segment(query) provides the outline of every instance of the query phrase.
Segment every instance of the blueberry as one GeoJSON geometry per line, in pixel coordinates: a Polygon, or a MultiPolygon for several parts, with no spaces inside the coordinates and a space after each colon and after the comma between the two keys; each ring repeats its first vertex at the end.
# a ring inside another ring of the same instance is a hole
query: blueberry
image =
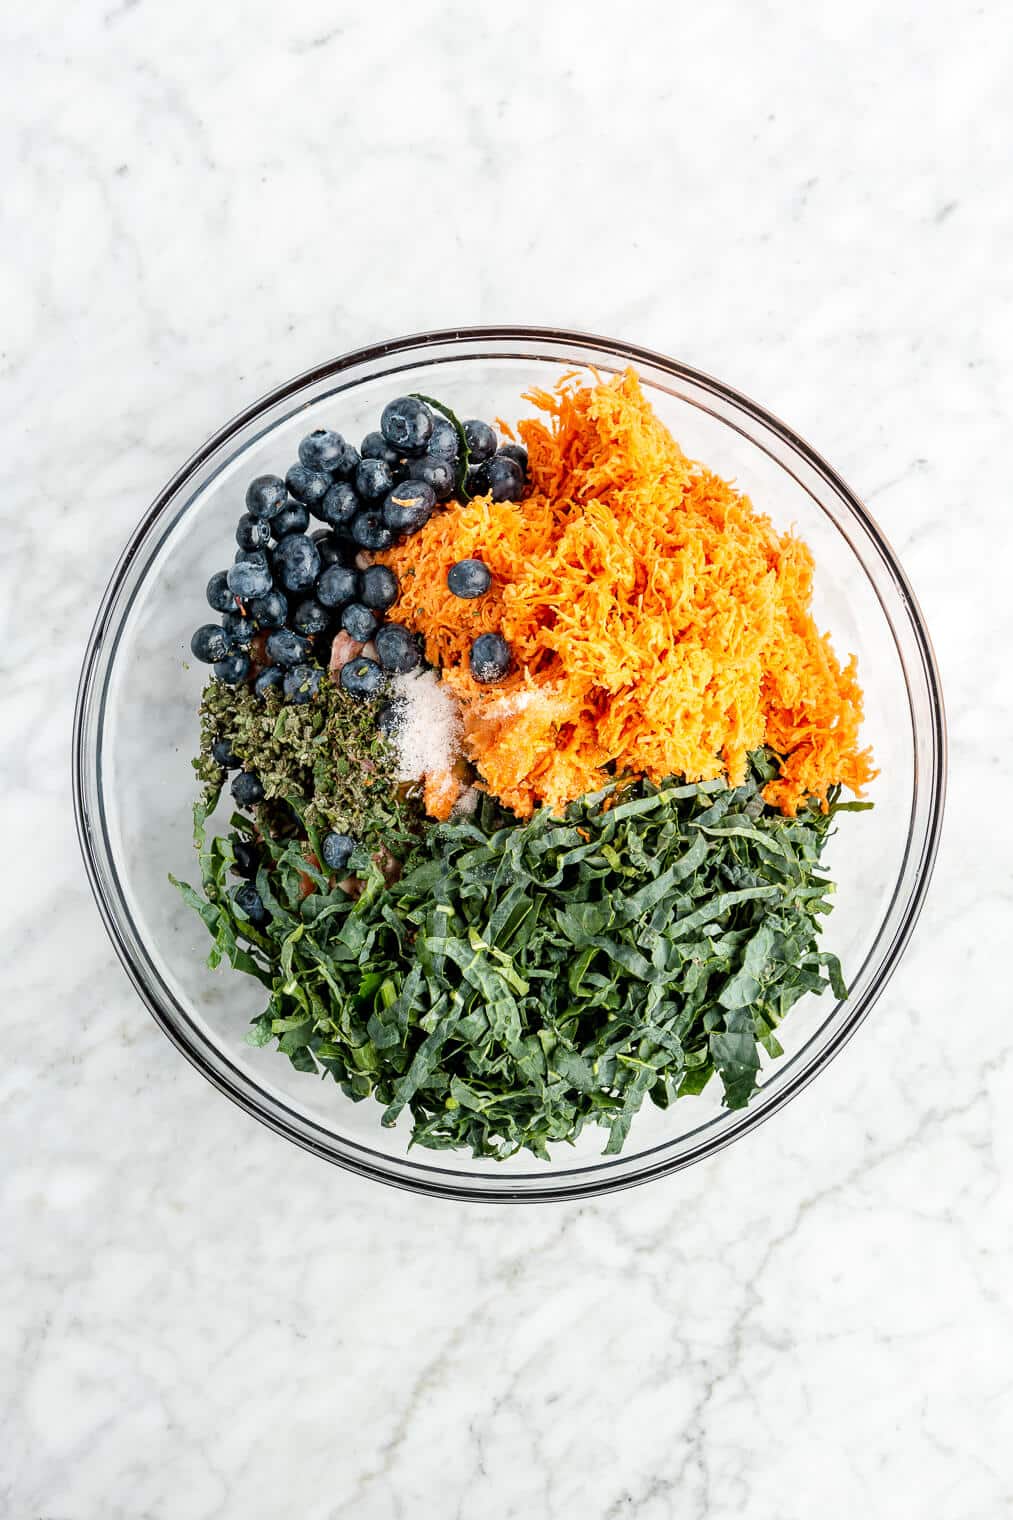
{"type": "Polygon", "coordinates": [[[234,752],[231,743],[228,739],[216,739],[211,746],[211,754],[216,763],[225,770],[235,769],[240,766],[241,762],[234,752]]]}
{"type": "Polygon", "coordinates": [[[393,473],[401,469],[401,455],[399,451],[389,445],[379,431],[369,432],[363,439],[360,447],[361,459],[364,461],[368,459],[379,460],[385,463],[393,473]]]}
{"type": "Polygon", "coordinates": [[[338,463],[342,460],[346,446],[343,437],[337,432],[321,428],[314,431],[305,437],[299,445],[298,453],[301,464],[313,472],[333,473],[338,463]]]}
{"type": "Polygon", "coordinates": [[[363,458],[355,473],[355,489],[363,500],[369,502],[381,500],[388,493],[394,483],[393,475],[390,468],[382,459],[363,458]]]}
{"type": "Polygon", "coordinates": [[[436,416],[433,423],[433,428],[427,447],[427,455],[442,458],[457,459],[460,451],[460,440],[456,428],[446,417],[436,416]]]}
{"type": "Polygon", "coordinates": [[[523,494],[525,479],[523,470],[516,460],[499,452],[485,467],[488,491],[494,501],[515,501],[520,499],[523,494]]]}
{"type": "Polygon", "coordinates": [[[528,465],[528,451],[522,444],[508,442],[499,446],[498,454],[512,459],[521,467],[526,476],[528,465]]]}
{"type": "Polygon", "coordinates": [[[393,542],[393,535],[384,522],[381,512],[361,510],[353,520],[351,526],[351,537],[357,545],[368,550],[377,551],[389,548],[393,542]]]}
{"type": "Polygon", "coordinates": [[[328,611],[315,599],[307,596],[296,605],[292,618],[292,625],[300,633],[307,636],[317,635],[324,632],[329,625],[330,619],[328,611]]]}
{"type": "Polygon", "coordinates": [[[349,522],[361,508],[362,502],[353,486],[347,482],[340,482],[331,486],[321,502],[315,507],[315,514],[325,522],[334,527],[339,527],[349,522]]]}
{"type": "Polygon", "coordinates": [[[310,536],[316,544],[321,557],[322,564],[325,569],[334,564],[349,566],[353,563],[355,551],[353,546],[328,529],[318,529],[310,536]]]}
{"type": "Polygon", "coordinates": [[[250,657],[244,650],[238,650],[229,654],[224,658],[215,662],[213,669],[215,677],[224,684],[233,686],[241,684],[247,677],[250,667],[250,657]]]}
{"type": "Polygon", "coordinates": [[[209,605],[215,610],[221,613],[234,610],[236,605],[235,597],[228,587],[226,571],[220,571],[211,577],[207,585],[206,597],[209,605]]]}
{"type": "Polygon", "coordinates": [[[311,507],[322,500],[332,484],[331,478],[326,472],[308,469],[304,464],[297,463],[290,468],[285,477],[285,483],[291,495],[311,507]]]}
{"type": "Polygon", "coordinates": [[[239,610],[223,615],[222,625],[229,636],[233,647],[247,645],[251,642],[256,632],[256,626],[252,617],[243,615],[239,610]]]}
{"type": "Polygon", "coordinates": [[[489,492],[488,468],[486,464],[468,468],[465,483],[465,492],[468,497],[484,496],[489,492]]]}
{"type": "Polygon", "coordinates": [[[341,669],[339,680],[342,688],[351,695],[364,698],[374,695],[382,686],[384,677],[380,665],[375,661],[361,656],[347,662],[341,669]]]}
{"type": "Polygon", "coordinates": [[[275,518],[271,520],[270,527],[271,532],[276,541],[291,533],[304,533],[309,525],[309,511],[303,503],[290,501],[275,518]]]}
{"type": "Polygon", "coordinates": [[[288,613],[288,599],[279,591],[273,590],[264,595],[253,599],[248,604],[248,612],[262,629],[271,629],[283,627],[288,613]]]}
{"type": "Polygon", "coordinates": [[[258,776],[246,770],[241,770],[233,779],[230,789],[233,798],[240,807],[251,807],[263,799],[264,795],[264,788],[258,776]]]}
{"type": "Polygon", "coordinates": [[[507,674],[511,660],[510,647],[505,639],[499,633],[483,633],[473,642],[469,655],[469,665],[471,673],[475,680],[484,684],[492,683],[500,680],[507,674]]]}
{"type": "Polygon", "coordinates": [[[384,669],[396,673],[404,673],[416,668],[421,662],[421,653],[418,640],[406,626],[396,623],[385,623],[376,631],[375,640],[379,662],[384,669]]]}
{"type": "Polygon", "coordinates": [[[274,664],[287,667],[293,667],[305,661],[309,653],[309,644],[305,637],[286,628],[269,633],[266,642],[267,658],[274,664]]]}
{"type": "Polygon", "coordinates": [[[259,563],[266,552],[262,549],[248,549],[238,548],[235,553],[234,558],[234,563],[251,562],[259,563]]]}
{"type": "Polygon", "coordinates": [[[334,832],[328,832],[321,841],[321,856],[323,864],[328,870],[343,871],[356,847],[356,842],[350,835],[334,832]]]}
{"type": "Polygon", "coordinates": [[[255,878],[260,860],[260,855],[256,846],[249,841],[237,835],[232,835],[232,842],[235,860],[234,870],[241,876],[248,879],[255,878]]]}
{"type": "Polygon", "coordinates": [[[297,705],[307,704],[318,692],[323,674],[319,667],[302,664],[287,671],[284,677],[283,689],[286,700],[297,705]]]}
{"type": "Polygon", "coordinates": [[[269,519],[276,515],[285,505],[287,498],[285,483],[278,476],[265,475],[255,478],[249,485],[245,498],[247,510],[254,518],[269,519]]]}
{"type": "Polygon", "coordinates": [[[362,572],[360,599],[364,606],[383,611],[393,605],[397,598],[399,587],[396,575],[385,565],[372,565],[362,572]]]}
{"type": "Polygon", "coordinates": [[[433,429],[433,415],[427,404],[415,397],[405,396],[393,400],[384,408],[381,418],[381,433],[386,442],[403,455],[416,456],[424,453],[433,429]]]}
{"type": "Polygon", "coordinates": [[[353,477],[360,461],[360,452],[351,444],[345,441],[341,456],[330,472],[336,480],[347,480],[353,477]]]}
{"type": "Polygon", "coordinates": [[[473,599],[483,595],[489,589],[491,582],[491,575],[486,565],[479,559],[471,558],[456,562],[447,574],[447,584],[454,596],[464,599],[473,599]]]}
{"type": "Polygon", "coordinates": [[[402,725],[407,714],[407,702],[402,698],[397,698],[385,704],[377,714],[376,721],[378,730],[390,739],[402,725]]]}
{"type": "Polygon", "coordinates": [[[353,640],[364,644],[372,637],[378,627],[378,620],[372,611],[360,603],[351,601],[344,609],[341,615],[341,626],[353,640]]]}
{"type": "Polygon", "coordinates": [[[224,628],[216,624],[201,625],[193,634],[190,643],[191,651],[195,658],[205,663],[213,663],[226,657],[231,651],[232,641],[224,628]]]}
{"type": "Polygon", "coordinates": [[[270,920],[270,915],[265,908],[259,893],[252,882],[246,882],[232,891],[233,900],[254,927],[264,927],[270,920]]]}
{"type": "Polygon", "coordinates": [[[468,446],[470,463],[475,466],[492,458],[497,449],[498,439],[496,432],[488,423],[478,419],[470,419],[463,423],[465,436],[468,446]]]}
{"type": "Polygon", "coordinates": [[[394,533],[414,533],[424,526],[429,519],[435,505],[435,495],[432,487],[424,482],[410,479],[394,486],[384,500],[382,511],[384,525],[394,533]]]}
{"type": "Polygon", "coordinates": [[[246,559],[234,564],[227,574],[227,582],[230,589],[239,601],[246,603],[256,597],[262,596],[272,589],[272,576],[266,556],[262,550],[246,551],[259,557],[246,559]]]}
{"type": "Polygon", "coordinates": [[[284,673],[278,666],[270,666],[260,671],[254,682],[253,689],[258,698],[264,699],[268,691],[273,688],[279,688],[283,687],[284,673]]]}
{"type": "Polygon", "coordinates": [[[270,523],[265,519],[256,518],[247,513],[242,515],[239,519],[236,531],[236,541],[241,549],[256,549],[263,548],[269,543],[272,529],[270,523]]]}
{"type": "Polygon", "coordinates": [[[333,609],[343,606],[354,599],[359,589],[360,578],[355,570],[334,563],[326,568],[319,577],[316,590],[317,599],[324,608],[333,609]]]}
{"type": "Polygon", "coordinates": [[[290,534],[281,539],[274,550],[273,559],[275,577],[286,591],[305,591],[312,587],[321,569],[321,558],[319,549],[312,539],[303,534],[290,534]]]}
{"type": "Polygon", "coordinates": [[[427,455],[421,459],[413,461],[410,468],[411,481],[422,481],[431,487],[436,501],[446,501],[453,495],[456,481],[456,459],[427,455]]]}

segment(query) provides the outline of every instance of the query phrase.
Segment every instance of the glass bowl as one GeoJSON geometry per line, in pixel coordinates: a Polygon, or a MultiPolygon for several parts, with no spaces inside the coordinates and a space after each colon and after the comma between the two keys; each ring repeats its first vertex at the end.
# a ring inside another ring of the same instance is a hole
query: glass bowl
{"type": "Polygon", "coordinates": [[[747,1133],[783,1105],[822,1069],[866,1017],[897,964],[924,900],[939,836],[945,784],[945,731],[939,681],[928,635],[906,577],[877,526],[841,478],[787,427],[729,387],[666,357],[603,338],[538,328],[472,328],[405,338],[348,354],[288,382],[229,422],[180,469],[140,522],[112,575],[84,660],[74,734],[75,801],[81,844],[96,899],[115,947],[140,996],[172,1041],[219,1090],[284,1137],[365,1176],[434,1195],[517,1202],[595,1194],[645,1181],[686,1166],[747,1133]],[[329,425],[355,439],[373,427],[386,401],[409,390],[437,395],[462,415],[514,418],[531,412],[520,397],[531,386],[549,387],[564,371],[591,366],[608,375],[629,365],[638,369],[647,395],[686,453],[735,481],[781,529],[794,525],[815,554],[815,613],[842,656],[856,652],[867,701],[865,735],[881,770],[871,792],[876,808],[849,820],[829,846],[827,865],[839,888],[824,943],[840,955],[851,990],[846,1002],[811,996],[797,1004],[778,1031],[786,1054],[765,1067],[760,1088],[747,1110],[722,1110],[717,1083],[663,1111],[645,1104],[619,1157],[602,1156],[607,1132],[594,1125],[547,1163],[525,1155],[503,1163],[408,1148],[408,1116],[385,1131],[376,1102],[351,1103],[334,1084],[294,1070],[274,1048],[254,1050],[244,1040],[251,1017],[262,1011],[259,985],[239,972],[206,970],[207,931],[168,883],[168,873],[195,880],[190,814],[196,783],[189,761],[197,746],[196,709],[207,670],[189,658],[189,635],[207,616],[203,586],[226,560],[249,477],[286,470],[305,432],[329,425]]]}

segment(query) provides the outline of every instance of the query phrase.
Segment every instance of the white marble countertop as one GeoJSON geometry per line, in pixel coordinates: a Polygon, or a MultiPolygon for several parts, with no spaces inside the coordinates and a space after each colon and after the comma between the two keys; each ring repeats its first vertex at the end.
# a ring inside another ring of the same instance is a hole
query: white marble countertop
{"type": "Polygon", "coordinates": [[[994,1520],[1013,1511],[1010,1445],[1013,1122],[1009,976],[992,980],[1010,939],[1013,700],[1008,466],[1013,338],[1010,22],[1005,8],[941,0],[917,7],[649,3],[620,12],[591,4],[221,4],[38,0],[3,14],[3,354],[5,837],[0,1316],[0,1514],[13,1520],[384,1520],[451,1517],[641,1520],[994,1520]],[[210,430],[269,386],[331,354],[403,331],[495,320],[572,325],[641,341],[719,375],[792,422],[865,497],[907,566],[935,638],[950,710],[951,786],[947,831],[929,905],[902,968],[861,1033],[812,1087],[747,1141],[683,1175],[595,1203],[499,1210],[426,1201],[364,1183],[286,1145],[220,1097],[173,1051],[133,994],[100,927],[77,854],[68,783],[71,702],[85,639],[111,563],[155,491],[210,430]]]}

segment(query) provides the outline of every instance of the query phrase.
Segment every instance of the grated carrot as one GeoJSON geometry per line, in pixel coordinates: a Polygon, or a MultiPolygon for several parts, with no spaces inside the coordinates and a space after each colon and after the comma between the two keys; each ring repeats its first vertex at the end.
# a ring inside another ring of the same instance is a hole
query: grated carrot
{"type": "Polygon", "coordinates": [[[400,577],[398,617],[424,634],[426,651],[461,704],[464,748],[490,791],[523,817],[543,802],[555,808],[604,784],[610,774],[700,780],[726,773],[733,786],[743,780],[749,751],[765,743],[784,757],[780,776],[766,787],[766,800],[791,815],[808,796],[824,801],[829,786],[840,783],[859,793],[873,774],[871,753],[857,744],[863,703],[853,656],[843,668],[810,614],[814,562],[801,539],[781,533],[729,484],[687,458],[649,406],[633,370],[610,381],[585,386],[569,375],[552,392],[532,391],[527,397],[548,419],[521,421],[517,430],[528,450],[531,495],[516,503],[480,498],[435,515],[421,532],[381,557],[400,577]],[[467,652],[478,633],[499,629],[511,644],[515,665],[505,682],[486,688],[468,674],[467,652]],[[452,596],[445,579],[451,564],[469,556],[483,559],[494,577],[489,593],[471,602],[452,596]]]}
{"type": "Polygon", "coordinates": [[[424,807],[428,815],[439,821],[448,819],[463,790],[462,785],[451,770],[427,772],[424,779],[424,807]]]}

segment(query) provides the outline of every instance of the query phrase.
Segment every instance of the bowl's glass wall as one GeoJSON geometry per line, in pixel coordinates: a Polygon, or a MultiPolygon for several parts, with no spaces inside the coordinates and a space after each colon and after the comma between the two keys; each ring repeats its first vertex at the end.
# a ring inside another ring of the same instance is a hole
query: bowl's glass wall
{"type": "Polygon", "coordinates": [[[323,1154],[389,1180],[443,1191],[518,1198],[594,1190],[623,1184],[695,1159],[750,1126],[810,1076],[866,1012],[910,929],[930,867],[942,798],[943,752],[941,714],[931,655],[913,601],[880,536],[842,484],[793,436],[742,399],[672,363],[575,336],[505,333],[437,336],[350,357],[292,384],[222,431],[163,494],[124,557],[99,618],[82,685],[77,754],[78,799],[85,853],[108,925],[138,988],[169,1033],[217,1084],[268,1122],[323,1154]],[[872,788],[875,811],[845,818],[828,859],[839,890],[824,942],[840,954],[853,991],[846,1004],[810,997],[795,1008],[781,1029],[786,1056],[768,1065],[761,1091],[745,1114],[721,1111],[717,1085],[663,1113],[645,1105],[621,1158],[602,1158],[605,1132],[593,1128],[549,1164],[524,1157],[502,1165],[407,1149],[408,1121],[384,1131],[375,1103],[350,1104],[333,1085],[294,1071],[275,1050],[253,1050],[243,1042],[250,1018],[261,1010],[260,986],[238,973],[206,970],[206,932],[166,882],[168,873],[194,879],[190,830],[197,703],[207,670],[189,657],[189,634],[207,615],[202,589],[212,572],[229,564],[246,482],[260,472],[284,473],[304,433],[319,425],[333,426],[355,439],[371,427],[387,399],[408,389],[438,395],[462,414],[516,418],[531,412],[520,396],[579,364],[612,371],[635,362],[653,405],[686,450],[744,489],[779,528],[795,527],[812,548],[817,565],[816,612],[842,656],[855,652],[867,698],[866,733],[882,772],[872,788]]]}

